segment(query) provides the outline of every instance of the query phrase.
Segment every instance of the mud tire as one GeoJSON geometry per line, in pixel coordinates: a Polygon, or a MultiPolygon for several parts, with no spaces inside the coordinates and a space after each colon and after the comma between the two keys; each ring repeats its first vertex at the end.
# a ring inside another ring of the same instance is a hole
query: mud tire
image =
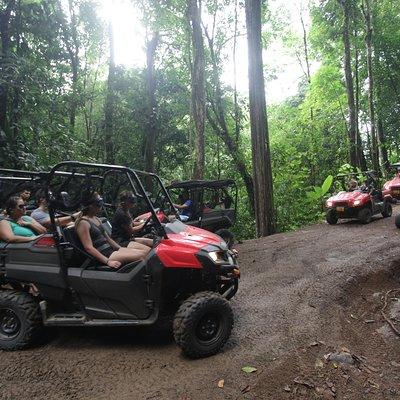
{"type": "Polygon", "coordinates": [[[358,220],[363,224],[368,224],[371,222],[372,218],[372,212],[370,208],[364,208],[358,212],[358,220]]]}
{"type": "Polygon", "coordinates": [[[227,300],[226,300],[218,294],[213,292],[200,292],[187,299],[180,307],[175,317],[173,327],[174,337],[176,342],[181,348],[184,354],[190,358],[201,358],[211,356],[219,352],[225,344],[229,338],[233,327],[233,312],[227,300]]]}
{"type": "Polygon", "coordinates": [[[382,213],[383,218],[387,218],[392,216],[393,211],[391,203],[385,202],[384,209],[382,213]]]}
{"type": "Polygon", "coordinates": [[[229,249],[230,249],[233,247],[234,243],[234,236],[232,232],[227,229],[220,229],[215,232],[215,234],[216,234],[222,238],[226,243],[229,249]]]}
{"type": "Polygon", "coordinates": [[[338,217],[335,210],[331,209],[329,209],[326,214],[326,220],[328,224],[333,225],[337,224],[339,218],[338,217]]]}
{"type": "Polygon", "coordinates": [[[0,290],[0,349],[10,351],[23,349],[29,347],[35,343],[39,337],[39,335],[43,328],[41,315],[38,303],[30,294],[23,292],[11,290],[0,290]]]}
{"type": "Polygon", "coordinates": [[[400,229],[400,214],[398,214],[395,218],[395,223],[396,227],[400,229]]]}

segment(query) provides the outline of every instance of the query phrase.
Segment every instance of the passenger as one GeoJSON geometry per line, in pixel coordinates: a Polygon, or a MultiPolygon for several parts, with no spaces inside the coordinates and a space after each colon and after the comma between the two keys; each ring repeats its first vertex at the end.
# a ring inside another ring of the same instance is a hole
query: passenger
{"type": "Polygon", "coordinates": [[[114,215],[112,222],[112,232],[111,237],[118,243],[123,246],[128,246],[132,240],[133,241],[147,246],[151,248],[153,244],[153,240],[148,238],[135,237],[133,236],[142,230],[144,223],[134,221],[131,212],[135,207],[137,203],[137,200],[133,193],[129,191],[123,191],[120,195],[120,204],[114,215]]]}
{"type": "Polygon", "coordinates": [[[189,192],[185,190],[179,198],[182,204],[174,204],[174,205],[180,212],[179,211],[181,221],[185,222],[189,220],[191,217],[193,213],[193,206],[194,208],[193,202],[189,197],[189,192]]]}
{"type": "Polygon", "coordinates": [[[358,183],[355,179],[351,179],[348,183],[348,191],[350,192],[355,191],[359,189],[358,184],[358,183]]]}
{"type": "Polygon", "coordinates": [[[10,243],[22,243],[32,241],[38,236],[36,235],[46,233],[46,228],[41,225],[30,217],[26,216],[26,205],[22,198],[17,196],[13,196],[8,199],[5,205],[6,217],[0,221],[0,240],[10,243]]]}
{"type": "Polygon", "coordinates": [[[127,247],[123,247],[110,238],[102,225],[100,220],[97,216],[101,211],[103,204],[103,200],[96,192],[84,199],[82,214],[76,221],[75,228],[78,236],[85,250],[91,255],[96,258],[99,262],[112,268],[119,268],[124,263],[136,261],[144,259],[150,250],[150,247],[134,242],[127,247]]]}
{"type": "MultiPolygon", "coordinates": [[[[48,206],[44,190],[39,190],[36,194],[38,208],[32,211],[31,216],[33,218],[42,225],[49,229],[51,226],[51,221],[50,216],[48,212],[48,206]]],[[[76,212],[70,216],[57,217],[55,220],[56,224],[60,226],[65,226],[73,222],[80,216],[80,212],[76,212]]]]}
{"type": "Polygon", "coordinates": [[[31,194],[30,190],[26,189],[23,189],[20,193],[19,195],[25,203],[29,203],[28,202],[30,198],[31,194]]]}

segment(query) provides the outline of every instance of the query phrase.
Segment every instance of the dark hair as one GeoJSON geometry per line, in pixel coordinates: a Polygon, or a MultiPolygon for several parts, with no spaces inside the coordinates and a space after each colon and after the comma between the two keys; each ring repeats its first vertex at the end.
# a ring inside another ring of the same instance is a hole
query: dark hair
{"type": "Polygon", "coordinates": [[[39,189],[35,194],[35,198],[38,205],[40,205],[40,203],[42,199],[46,199],[45,191],[43,189],[39,189]]]}
{"type": "Polygon", "coordinates": [[[16,196],[12,196],[8,198],[5,204],[5,209],[7,214],[10,215],[10,212],[17,207],[18,201],[23,199],[20,198],[22,197],[16,196]]]}
{"type": "Polygon", "coordinates": [[[119,196],[120,203],[128,201],[133,203],[134,202],[136,201],[136,196],[132,193],[134,192],[125,190],[121,192],[119,196]]]}
{"type": "Polygon", "coordinates": [[[83,207],[82,212],[84,212],[88,207],[96,202],[99,196],[100,195],[96,192],[86,192],[88,193],[83,193],[81,202],[83,207]]]}

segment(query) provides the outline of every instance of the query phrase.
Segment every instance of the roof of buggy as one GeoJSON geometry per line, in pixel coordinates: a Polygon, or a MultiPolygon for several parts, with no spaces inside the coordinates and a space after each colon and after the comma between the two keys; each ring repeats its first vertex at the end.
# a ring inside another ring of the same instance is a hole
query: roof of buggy
{"type": "Polygon", "coordinates": [[[235,184],[235,181],[231,179],[226,179],[224,180],[193,180],[187,181],[175,182],[168,186],[167,189],[184,189],[205,188],[211,188],[215,189],[220,188],[231,186],[235,184]]]}

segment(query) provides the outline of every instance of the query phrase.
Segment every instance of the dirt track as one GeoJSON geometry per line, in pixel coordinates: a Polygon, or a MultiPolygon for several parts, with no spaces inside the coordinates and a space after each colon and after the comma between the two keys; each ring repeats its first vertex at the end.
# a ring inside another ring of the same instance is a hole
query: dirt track
{"type": "Polygon", "coordinates": [[[0,399],[183,399],[187,400],[212,399],[330,399],[383,399],[400,398],[400,351],[397,340],[379,314],[381,293],[398,286],[397,267],[400,263],[399,238],[400,231],[395,228],[393,218],[385,220],[378,218],[367,227],[352,222],[331,226],[324,224],[308,227],[300,231],[247,242],[239,245],[242,279],[239,293],[232,302],[237,319],[233,336],[223,353],[208,359],[193,361],[183,358],[171,337],[155,330],[140,330],[68,329],[52,332],[52,337],[44,346],[27,351],[10,353],[0,352],[0,399]],[[363,366],[345,367],[325,362],[322,355],[344,347],[362,358],[363,366]],[[254,374],[245,374],[240,368],[250,365],[259,369],[254,374]],[[222,378],[225,382],[223,389],[216,386],[222,378]]]}

